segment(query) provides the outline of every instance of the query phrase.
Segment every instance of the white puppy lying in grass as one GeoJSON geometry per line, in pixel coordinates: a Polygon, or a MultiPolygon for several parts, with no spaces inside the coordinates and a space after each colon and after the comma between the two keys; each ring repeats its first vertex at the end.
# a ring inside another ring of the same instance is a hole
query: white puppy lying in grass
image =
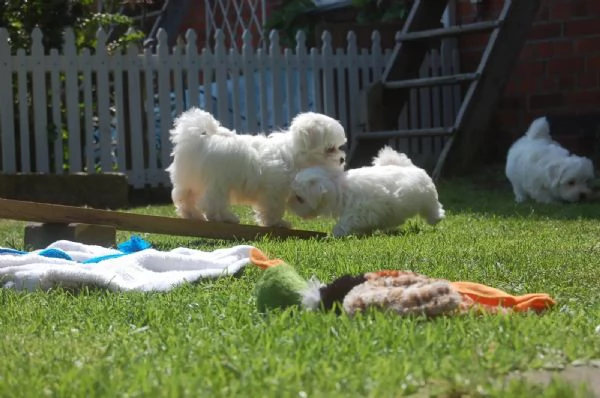
{"type": "Polygon", "coordinates": [[[547,203],[574,202],[586,199],[592,194],[591,186],[594,176],[594,168],[592,163],[589,159],[571,154],[550,137],[550,129],[546,117],[535,119],[525,134],[512,145],[508,152],[505,173],[512,185],[516,202],[523,202],[529,197],[538,202],[547,203]]]}
{"type": "Polygon", "coordinates": [[[413,216],[420,215],[431,225],[435,225],[443,218],[445,213],[438,199],[438,193],[432,180],[425,170],[415,166],[407,156],[399,153],[386,145],[373,160],[373,166],[349,170],[345,172],[338,172],[318,167],[307,168],[299,172],[292,183],[293,193],[288,201],[288,207],[301,218],[311,218],[321,215],[334,216],[339,219],[333,230],[333,236],[338,237],[353,234],[361,235],[370,233],[376,230],[387,230],[397,227],[413,216]]]}

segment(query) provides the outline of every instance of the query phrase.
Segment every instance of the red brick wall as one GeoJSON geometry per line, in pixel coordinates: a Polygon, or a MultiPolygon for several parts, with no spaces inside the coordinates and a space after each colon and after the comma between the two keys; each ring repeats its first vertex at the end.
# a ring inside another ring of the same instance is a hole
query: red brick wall
{"type": "MultiPolygon", "coordinates": [[[[524,45],[498,108],[490,129],[490,144],[497,143],[501,152],[517,137],[521,135],[534,118],[543,115],[561,115],[600,112],[600,0],[542,0],[542,4],[531,30],[527,41],[524,45]]],[[[487,37],[482,36],[460,38],[461,64],[463,70],[474,70],[479,62],[482,48],[487,42],[487,37]]],[[[474,10],[469,0],[459,0],[457,14],[460,22],[465,23],[473,22],[474,10]]],[[[482,0],[487,7],[483,19],[491,19],[497,15],[504,0],[482,0]]]]}

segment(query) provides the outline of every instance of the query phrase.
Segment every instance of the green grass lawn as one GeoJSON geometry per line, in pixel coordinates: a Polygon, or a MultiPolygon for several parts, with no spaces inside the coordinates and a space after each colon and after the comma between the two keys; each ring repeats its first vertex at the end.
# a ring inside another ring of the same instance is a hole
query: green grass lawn
{"type": "MultiPolygon", "coordinates": [[[[180,396],[201,397],[224,396],[263,397],[432,396],[563,397],[587,395],[585,389],[556,380],[547,388],[517,380],[508,381],[506,376],[518,370],[558,368],[577,362],[600,359],[600,333],[594,332],[600,321],[600,204],[558,205],[514,204],[509,186],[490,173],[474,179],[444,181],[438,187],[448,217],[434,229],[418,219],[411,220],[398,234],[324,241],[262,240],[250,243],[272,256],[287,260],[305,277],[314,275],[326,282],[341,274],[391,268],[412,270],[433,277],[480,282],[517,294],[545,291],[558,301],[558,306],[542,315],[468,316],[459,318],[407,319],[381,313],[349,318],[331,314],[287,311],[261,315],[256,310],[252,290],[262,271],[250,265],[241,276],[184,286],[166,294],[117,293],[87,291],[75,294],[64,291],[22,293],[0,290],[0,396],[180,396]]],[[[182,246],[208,250],[236,243],[154,235],[141,235],[160,249],[182,246]]],[[[4,221],[0,223],[0,246],[22,248],[22,223],[4,221]]],[[[302,222],[292,218],[298,228],[330,231],[333,220],[302,222]]],[[[150,214],[175,215],[172,206],[156,206],[131,210],[150,214]]],[[[127,239],[131,234],[119,232],[119,240],[127,239]]]]}

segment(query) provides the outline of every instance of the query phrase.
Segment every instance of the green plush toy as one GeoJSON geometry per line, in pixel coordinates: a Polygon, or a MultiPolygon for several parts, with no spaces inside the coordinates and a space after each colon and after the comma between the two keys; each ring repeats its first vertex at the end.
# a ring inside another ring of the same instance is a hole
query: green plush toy
{"type": "Polygon", "coordinates": [[[302,300],[302,292],[308,288],[307,282],[296,272],[294,268],[285,263],[267,268],[256,285],[256,301],[259,312],[265,312],[270,309],[279,308],[283,308],[300,304],[302,300]]]}

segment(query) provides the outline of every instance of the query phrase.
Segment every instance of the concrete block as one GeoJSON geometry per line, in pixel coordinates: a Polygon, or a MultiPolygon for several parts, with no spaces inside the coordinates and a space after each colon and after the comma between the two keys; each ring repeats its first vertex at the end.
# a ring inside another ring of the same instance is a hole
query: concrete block
{"type": "Polygon", "coordinates": [[[24,237],[25,248],[34,250],[46,248],[50,244],[58,240],[68,240],[86,244],[97,245],[105,247],[114,247],[116,244],[116,228],[111,226],[94,225],[77,223],[63,224],[41,223],[30,223],[25,226],[24,237]]]}

